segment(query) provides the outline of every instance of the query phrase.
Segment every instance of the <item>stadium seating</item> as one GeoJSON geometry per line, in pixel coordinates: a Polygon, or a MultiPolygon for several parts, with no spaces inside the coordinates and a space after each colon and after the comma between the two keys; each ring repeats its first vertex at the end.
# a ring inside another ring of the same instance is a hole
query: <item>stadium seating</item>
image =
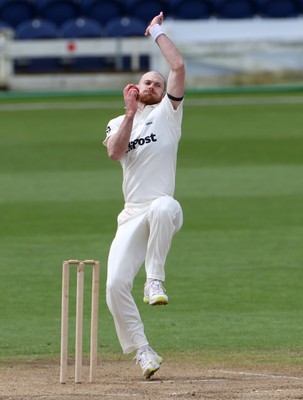
{"type": "Polygon", "coordinates": [[[80,16],[80,0],[37,0],[37,11],[41,19],[42,18],[51,21],[59,27],[64,23],[70,19],[74,19],[80,16]]]}
{"type": "Polygon", "coordinates": [[[104,24],[108,23],[111,20],[115,18],[119,18],[124,16],[124,1],[120,0],[82,0],[82,4],[81,9],[82,15],[88,18],[94,19],[98,21],[99,23],[104,24]]]}
{"type": "MultiPolygon", "coordinates": [[[[20,40],[32,40],[51,39],[55,39],[58,37],[57,32],[57,27],[51,22],[39,19],[35,19],[30,21],[26,21],[18,25],[16,32],[16,38],[20,40]]],[[[15,60],[15,66],[16,72],[36,73],[37,72],[58,72],[60,69],[59,58],[49,57],[44,58],[26,59],[23,58],[15,60]]]]}
{"type": "MultiPolygon", "coordinates": [[[[103,30],[100,24],[95,20],[90,19],[86,18],[80,18],[76,19],[70,20],[63,24],[59,31],[59,36],[63,38],[68,38],[72,39],[81,38],[97,38],[103,36],[103,30]]],[[[103,57],[85,56],[87,57],[71,57],[65,58],[61,60],[63,70],[66,72],[92,72],[105,70],[107,66],[106,59],[107,58],[103,57]]]]}
{"type": "Polygon", "coordinates": [[[35,6],[33,0],[0,0],[0,20],[8,24],[14,28],[19,24],[25,21],[33,19],[35,16],[35,6]]]}
{"type": "Polygon", "coordinates": [[[171,17],[178,19],[184,19],[188,20],[195,19],[207,19],[211,17],[213,13],[213,2],[210,0],[169,0],[170,8],[170,13],[171,17]]]}
{"type": "Polygon", "coordinates": [[[125,0],[126,10],[126,14],[129,16],[140,19],[146,23],[150,22],[153,16],[157,15],[159,12],[163,11],[164,15],[168,17],[170,14],[170,8],[168,0],[125,0]]]}
{"type": "Polygon", "coordinates": [[[257,5],[256,0],[213,0],[214,8],[214,12],[215,16],[219,18],[230,19],[238,19],[253,18],[257,13],[258,9],[257,5]]]}
{"type": "MultiPolygon", "coordinates": [[[[9,27],[13,29],[17,40],[61,38],[69,39],[103,37],[120,37],[143,36],[147,25],[153,16],[163,11],[166,19],[202,20],[214,18],[219,19],[248,19],[256,17],[266,18],[285,18],[303,16],[303,0],[124,0],[0,0],[0,28],[9,27]]],[[[77,71],[92,71],[115,70],[118,61],[112,57],[94,57],[81,58],[77,57],[68,57],[63,60],[49,58],[28,60],[21,59],[16,61],[17,70],[32,72],[51,72],[59,69],[72,72],[77,71]]],[[[118,69],[129,70],[131,66],[131,56],[124,56],[118,69]]],[[[140,70],[148,69],[149,59],[145,54],[140,57],[140,70]]]]}
{"type": "Polygon", "coordinates": [[[299,0],[256,0],[258,4],[260,16],[264,18],[283,18],[298,17],[302,11],[299,0]]]}

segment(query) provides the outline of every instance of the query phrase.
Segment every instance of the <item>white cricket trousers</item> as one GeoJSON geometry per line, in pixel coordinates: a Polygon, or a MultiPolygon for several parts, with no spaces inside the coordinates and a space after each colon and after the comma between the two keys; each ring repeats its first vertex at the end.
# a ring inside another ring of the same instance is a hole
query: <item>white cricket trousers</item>
{"type": "Polygon", "coordinates": [[[109,309],[113,317],[119,341],[124,353],[130,353],[141,347],[149,344],[144,332],[144,327],[137,307],[131,293],[135,276],[145,261],[146,277],[165,281],[165,261],[170,248],[173,235],[179,231],[183,222],[183,216],[180,204],[173,198],[169,196],[163,196],[146,205],[134,208],[125,207],[118,217],[118,228],[109,252],[106,291],[106,298],[109,309]]]}

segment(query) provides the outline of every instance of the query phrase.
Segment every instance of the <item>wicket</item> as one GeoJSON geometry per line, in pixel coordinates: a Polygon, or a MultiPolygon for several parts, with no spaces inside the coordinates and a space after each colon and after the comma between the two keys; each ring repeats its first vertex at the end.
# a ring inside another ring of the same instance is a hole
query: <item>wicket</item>
{"type": "Polygon", "coordinates": [[[83,323],[83,305],[84,283],[84,269],[85,265],[92,265],[92,291],[91,314],[90,347],[90,370],[89,381],[93,382],[95,378],[97,366],[98,324],[99,300],[99,287],[100,265],[99,261],[91,260],[80,261],[78,260],[63,261],[62,280],[62,298],[61,321],[61,346],[60,369],[60,383],[66,383],[67,379],[68,349],[68,319],[69,297],[69,279],[70,265],[77,265],[77,282],[76,305],[76,328],[75,351],[75,383],[82,383],[82,345],[83,323]]]}

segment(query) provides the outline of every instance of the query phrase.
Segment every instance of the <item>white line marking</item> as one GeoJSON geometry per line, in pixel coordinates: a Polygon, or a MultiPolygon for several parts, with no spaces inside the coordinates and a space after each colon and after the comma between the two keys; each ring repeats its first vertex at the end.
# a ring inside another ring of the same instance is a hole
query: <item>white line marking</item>
{"type": "Polygon", "coordinates": [[[303,104],[303,96],[288,96],[266,97],[255,97],[241,97],[231,98],[199,99],[190,99],[184,104],[192,106],[224,106],[257,105],[261,105],[268,104],[266,105],[277,104],[303,104]]]}
{"type": "Polygon", "coordinates": [[[84,102],[57,102],[53,101],[55,102],[24,103],[0,104],[0,111],[6,111],[10,112],[19,111],[28,111],[51,110],[59,110],[63,109],[67,110],[82,109],[114,108],[119,108],[123,109],[123,102],[90,102],[92,101],[84,102]]]}
{"type": "Polygon", "coordinates": [[[282,375],[275,375],[269,374],[255,373],[245,372],[237,371],[239,372],[234,371],[218,370],[214,371],[216,372],[229,374],[240,375],[255,376],[267,378],[278,379],[286,379],[303,380],[303,377],[298,377],[282,375]]]}
{"type": "Polygon", "coordinates": [[[181,383],[188,383],[207,382],[218,382],[222,381],[226,382],[226,379],[219,378],[205,379],[178,379],[178,378],[174,380],[159,379],[149,380],[140,382],[138,383],[145,384],[151,384],[176,383],[176,382],[181,383]]]}
{"type": "MultiPolygon", "coordinates": [[[[63,110],[86,109],[105,109],[115,108],[123,110],[124,108],[123,102],[115,101],[110,102],[100,101],[74,102],[69,101],[64,102],[62,101],[58,102],[54,101],[54,102],[21,103],[0,104],[0,111],[8,112],[23,111],[55,110],[65,109],[63,110]]],[[[202,99],[190,99],[185,102],[185,106],[197,106],[201,107],[216,106],[234,106],[257,105],[286,104],[303,104],[303,96],[280,96],[276,97],[248,97],[226,98],[220,98],[212,99],[208,98],[202,99]]]]}

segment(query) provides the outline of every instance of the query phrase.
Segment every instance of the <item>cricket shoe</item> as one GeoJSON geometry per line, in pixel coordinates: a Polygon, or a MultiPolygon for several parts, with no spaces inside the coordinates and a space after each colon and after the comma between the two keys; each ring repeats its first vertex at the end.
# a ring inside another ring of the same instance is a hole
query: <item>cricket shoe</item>
{"type": "Polygon", "coordinates": [[[134,359],[136,359],[136,363],[139,364],[142,370],[143,375],[146,379],[150,379],[150,378],[155,372],[159,370],[160,367],[163,360],[150,346],[146,346],[143,350],[138,350],[136,355],[134,359]]]}
{"type": "Polygon", "coordinates": [[[168,304],[168,297],[165,293],[165,289],[162,284],[163,283],[159,280],[153,280],[151,281],[146,283],[144,287],[144,297],[143,299],[144,303],[151,305],[164,305],[168,304]]]}

